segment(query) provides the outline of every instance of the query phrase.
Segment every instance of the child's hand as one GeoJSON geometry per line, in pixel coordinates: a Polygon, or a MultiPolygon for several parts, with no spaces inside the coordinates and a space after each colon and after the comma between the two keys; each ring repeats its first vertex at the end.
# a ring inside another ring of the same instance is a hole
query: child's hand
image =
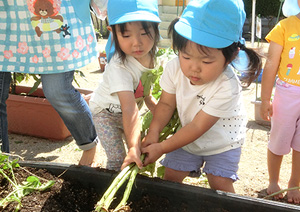
{"type": "Polygon", "coordinates": [[[139,148],[135,148],[134,147],[130,148],[127,155],[124,160],[123,165],[122,163],[121,170],[122,170],[127,166],[132,163],[136,163],[137,166],[141,169],[143,166],[143,164],[140,158],[141,156],[141,152],[139,148]]]}
{"type": "Polygon", "coordinates": [[[146,154],[146,155],[143,166],[147,166],[149,164],[153,163],[158,159],[164,154],[161,143],[153,143],[153,144],[146,146],[148,147],[142,148],[142,153],[146,154]]]}
{"type": "Polygon", "coordinates": [[[262,119],[270,121],[271,117],[273,114],[273,110],[271,101],[267,101],[265,100],[263,101],[262,101],[261,105],[260,114],[262,119]]]}
{"type": "Polygon", "coordinates": [[[159,134],[152,133],[148,133],[146,137],[142,140],[142,148],[145,147],[146,147],[154,143],[158,143],[159,141],[159,134]]]}

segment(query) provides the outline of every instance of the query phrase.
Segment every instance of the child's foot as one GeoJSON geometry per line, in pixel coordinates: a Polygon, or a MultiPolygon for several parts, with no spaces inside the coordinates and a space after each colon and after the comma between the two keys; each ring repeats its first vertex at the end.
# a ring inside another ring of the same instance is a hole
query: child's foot
{"type": "Polygon", "coordinates": [[[93,167],[99,167],[101,166],[100,159],[100,153],[99,144],[96,145],[96,146],[89,150],[84,150],[81,158],[79,162],[79,165],[83,165],[93,167]]]}
{"type": "MultiPolygon", "coordinates": [[[[281,190],[280,186],[278,184],[274,184],[270,183],[267,189],[268,196],[269,195],[270,195],[277,192],[281,190]]],[[[275,201],[276,200],[281,199],[283,198],[283,194],[281,193],[279,194],[274,196],[275,201]]]]}
{"type": "Polygon", "coordinates": [[[299,189],[294,189],[296,190],[291,190],[287,192],[287,196],[288,202],[298,204],[300,203],[300,193],[299,189]]]}

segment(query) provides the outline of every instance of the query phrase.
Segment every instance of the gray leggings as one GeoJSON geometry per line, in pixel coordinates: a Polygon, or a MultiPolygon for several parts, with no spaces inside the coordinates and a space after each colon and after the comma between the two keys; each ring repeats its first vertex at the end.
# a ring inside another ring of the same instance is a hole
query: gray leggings
{"type": "Polygon", "coordinates": [[[101,112],[93,116],[93,119],[95,126],[97,134],[106,153],[107,157],[107,162],[106,167],[107,169],[119,171],[124,160],[125,159],[127,150],[124,144],[123,137],[124,134],[122,118],[122,114],[118,113],[111,113],[106,110],[102,110],[101,112]]]}

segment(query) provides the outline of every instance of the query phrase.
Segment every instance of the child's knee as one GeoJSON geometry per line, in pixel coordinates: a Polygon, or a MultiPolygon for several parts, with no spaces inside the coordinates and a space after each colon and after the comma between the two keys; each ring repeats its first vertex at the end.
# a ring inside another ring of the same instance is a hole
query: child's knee
{"type": "Polygon", "coordinates": [[[185,171],[180,171],[176,170],[166,167],[165,170],[164,179],[167,180],[175,182],[180,182],[180,184],[187,175],[188,177],[189,172],[185,171]]]}
{"type": "Polygon", "coordinates": [[[224,191],[229,192],[235,193],[234,192],[233,183],[234,181],[230,178],[223,177],[219,176],[216,176],[211,174],[207,174],[208,181],[211,188],[211,189],[224,191]]]}

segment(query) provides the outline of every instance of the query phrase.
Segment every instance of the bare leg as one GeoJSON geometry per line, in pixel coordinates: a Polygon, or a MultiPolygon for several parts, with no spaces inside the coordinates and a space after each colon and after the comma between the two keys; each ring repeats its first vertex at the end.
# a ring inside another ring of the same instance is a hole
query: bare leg
{"type": "Polygon", "coordinates": [[[208,181],[211,188],[211,189],[224,191],[227,192],[235,193],[235,191],[233,185],[233,181],[232,179],[218,176],[215,176],[211,174],[207,174],[208,181]]]}
{"type": "MultiPolygon", "coordinates": [[[[292,170],[291,177],[288,184],[288,188],[299,187],[300,177],[300,152],[293,150],[292,163],[292,170]]],[[[297,190],[292,190],[287,192],[288,202],[295,203],[297,204],[300,203],[300,193],[299,189],[295,189],[297,190]]]]}
{"type": "Polygon", "coordinates": [[[83,151],[82,157],[81,158],[79,162],[79,165],[84,165],[92,167],[99,167],[101,166],[100,161],[100,144],[97,144],[96,146],[88,150],[83,151]]]}
{"type": "MultiPolygon", "coordinates": [[[[269,185],[267,189],[267,193],[270,194],[280,191],[281,189],[279,185],[279,180],[280,168],[283,156],[281,155],[276,155],[273,153],[268,149],[267,159],[268,165],[269,181],[269,185]]],[[[276,199],[282,199],[284,195],[280,194],[273,197],[276,199]]]]}
{"type": "Polygon", "coordinates": [[[181,171],[179,171],[172,169],[166,167],[165,170],[165,172],[164,179],[167,180],[175,182],[180,182],[180,184],[187,175],[188,177],[189,172],[181,171]]]}

